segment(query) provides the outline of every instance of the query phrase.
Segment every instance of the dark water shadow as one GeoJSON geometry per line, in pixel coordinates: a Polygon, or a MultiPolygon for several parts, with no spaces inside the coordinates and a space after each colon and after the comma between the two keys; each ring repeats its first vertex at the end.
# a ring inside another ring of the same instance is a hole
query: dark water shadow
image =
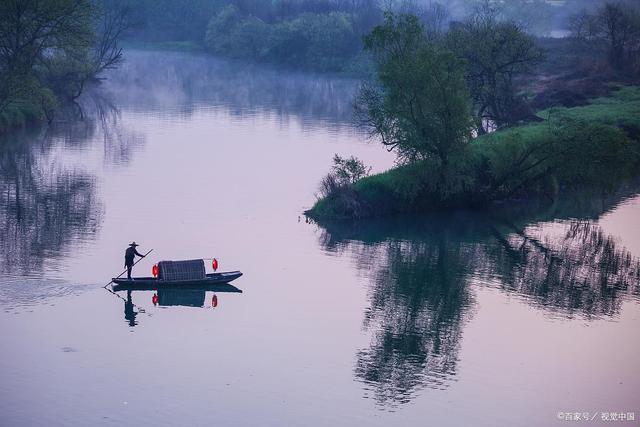
{"type": "Polygon", "coordinates": [[[355,377],[364,384],[367,395],[371,395],[383,409],[410,402],[422,388],[444,388],[455,379],[460,343],[465,323],[474,313],[473,286],[491,286],[518,296],[529,305],[549,315],[587,320],[618,316],[625,299],[637,300],[640,293],[640,261],[611,236],[606,235],[596,222],[597,218],[637,192],[638,186],[634,184],[614,196],[582,197],[549,205],[535,204],[496,207],[488,212],[458,212],[353,222],[326,222],[320,224],[320,244],[328,252],[351,257],[356,267],[369,281],[368,295],[369,305],[364,313],[363,328],[371,337],[370,345],[357,351],[355,377]]]}

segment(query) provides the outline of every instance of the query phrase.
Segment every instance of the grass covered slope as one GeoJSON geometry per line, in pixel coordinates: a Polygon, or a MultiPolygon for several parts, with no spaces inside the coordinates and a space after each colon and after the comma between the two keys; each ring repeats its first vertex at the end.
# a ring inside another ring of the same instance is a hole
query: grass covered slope
{"type": "Polygon", "coordinates": [[[617,188],[627,179],[640,174],[640,86],[618,88],[610,97],[592,100],[589,105],[571,108],[553,108],[538,113],[543,121],[506,129],[479,137],[472,141],[444,168],[435,160],[427,160],[397,167],[386,172],[362,178],[353,185],[344,186],[318,201],[309,212],[310,216],[332,218],[349,217],[354,218],[484,205],[493,201],[541,197],[554,199],[566,191],[591,189],[595,191],[607,191],[617,188]]]}

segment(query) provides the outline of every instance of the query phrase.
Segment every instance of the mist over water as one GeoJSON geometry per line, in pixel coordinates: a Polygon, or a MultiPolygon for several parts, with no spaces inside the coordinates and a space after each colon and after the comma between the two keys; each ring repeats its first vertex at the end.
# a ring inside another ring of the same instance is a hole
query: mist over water
{"type": "Polygon", "coordinates": [[[552,204],[501,206],[486,212],[459,212],[354,222],[309,223],[300,213],[313,204],[319,181],[329,168],[333,154],[356,155],[378,172],[393,166],[395,157],[351,125],[355,80],[232,63],[200,55],[149,51],[128,51],[125,65],[110,74],[102,86],[82,99],[84,121],[61,120],[45,130],[11,136],[0,144],[0,328],[5,341],[0,362],[0,425],[270,425],[472,425],[556,425],[558,411],[634,411],[640,416],[636,393],[640,386],[639,341],[634,338],[640,324],[640,251],[638,186],[631,184],[615,195],[582,196],[552,204]],[[152,303],[153,291],[111,293],[101,287],[122,270],[124,248],[134,240],[153,253],[134,268],[134,275],[148,276],[154,261],[217,257],[223,271],[240,269],[245,275],[233,283],[243,293],[221,290],[162,295],[158,307],[152,303]]]}
{"type": "Polygon", "coordinates": [[[240,62],[232,62],[199,55],[173,53],[159,59],[157,52],[136,52],[113,76],[106,81],[105,90],[118,99],[118,104],[123,108],[144,112],[153,111],[160,115],[166,114],[187,117],[204,109],[218,110],[238,120],[250,117],[271,119],[285,126],[290,122],[306,130],[318,127],[336,132],[342,128],[347,133],[352,131],[353,101],[359,83],[357,79],[339,78],[326,74],[314,74],[288,71],[240,62]]]}

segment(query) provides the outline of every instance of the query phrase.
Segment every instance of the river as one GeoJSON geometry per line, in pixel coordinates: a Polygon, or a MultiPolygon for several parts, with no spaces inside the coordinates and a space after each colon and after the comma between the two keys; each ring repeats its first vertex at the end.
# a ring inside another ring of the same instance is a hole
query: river
{"type": "Polygon", "coordinates": [[[613,412],[636,418],[621,425],[640,425],[640,297],[640,197],[633,185],[613,194],[542,205],[499,206],[488,212],[459,212],[356,222],[309,223],[301,213],[313,204],[321,177],[328,172],[334,154],[358,156],[376,172],[393,167],[394,156],[351,125],[352,101],[358,82],[344,78],[288,72],[222,61],[196,54],[130,50],[122,67],[111,72],[103,85],[82,97],[83,120],[61,119],[48,128],[6,136],[0,146],[0,331],[3,341],[0,370],[0,426],[166,425],[311,426],[531,426],[566,425],[568,414],[587,413],[596,425],[613,412]],[[216,292],[217,306],[212,306],[213,292],[166,295],[154,306],[151,291],[113,293],[102,287],[122,270],[124,248],[134,239],[142,252],[155,250],[134,268],[134,275],[150,275],[153,263],[164,259],[217,258],[221,270],[241,270],[245,275],[233,283],[242,293],[216,292]]]}

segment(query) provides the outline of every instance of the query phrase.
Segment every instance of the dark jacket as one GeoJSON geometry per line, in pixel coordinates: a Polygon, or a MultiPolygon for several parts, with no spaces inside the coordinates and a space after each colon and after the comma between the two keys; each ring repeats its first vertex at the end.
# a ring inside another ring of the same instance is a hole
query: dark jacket
{"type": "Polygon", "coordinates": [[[126,249],[125,254],[125,266],[132,266],[134,263],[134,259],[135,255],[140,256],[138,257],[143,257],[143,255],[137,252],[137,250],[132,246],[131,246],[126,249]]]}

